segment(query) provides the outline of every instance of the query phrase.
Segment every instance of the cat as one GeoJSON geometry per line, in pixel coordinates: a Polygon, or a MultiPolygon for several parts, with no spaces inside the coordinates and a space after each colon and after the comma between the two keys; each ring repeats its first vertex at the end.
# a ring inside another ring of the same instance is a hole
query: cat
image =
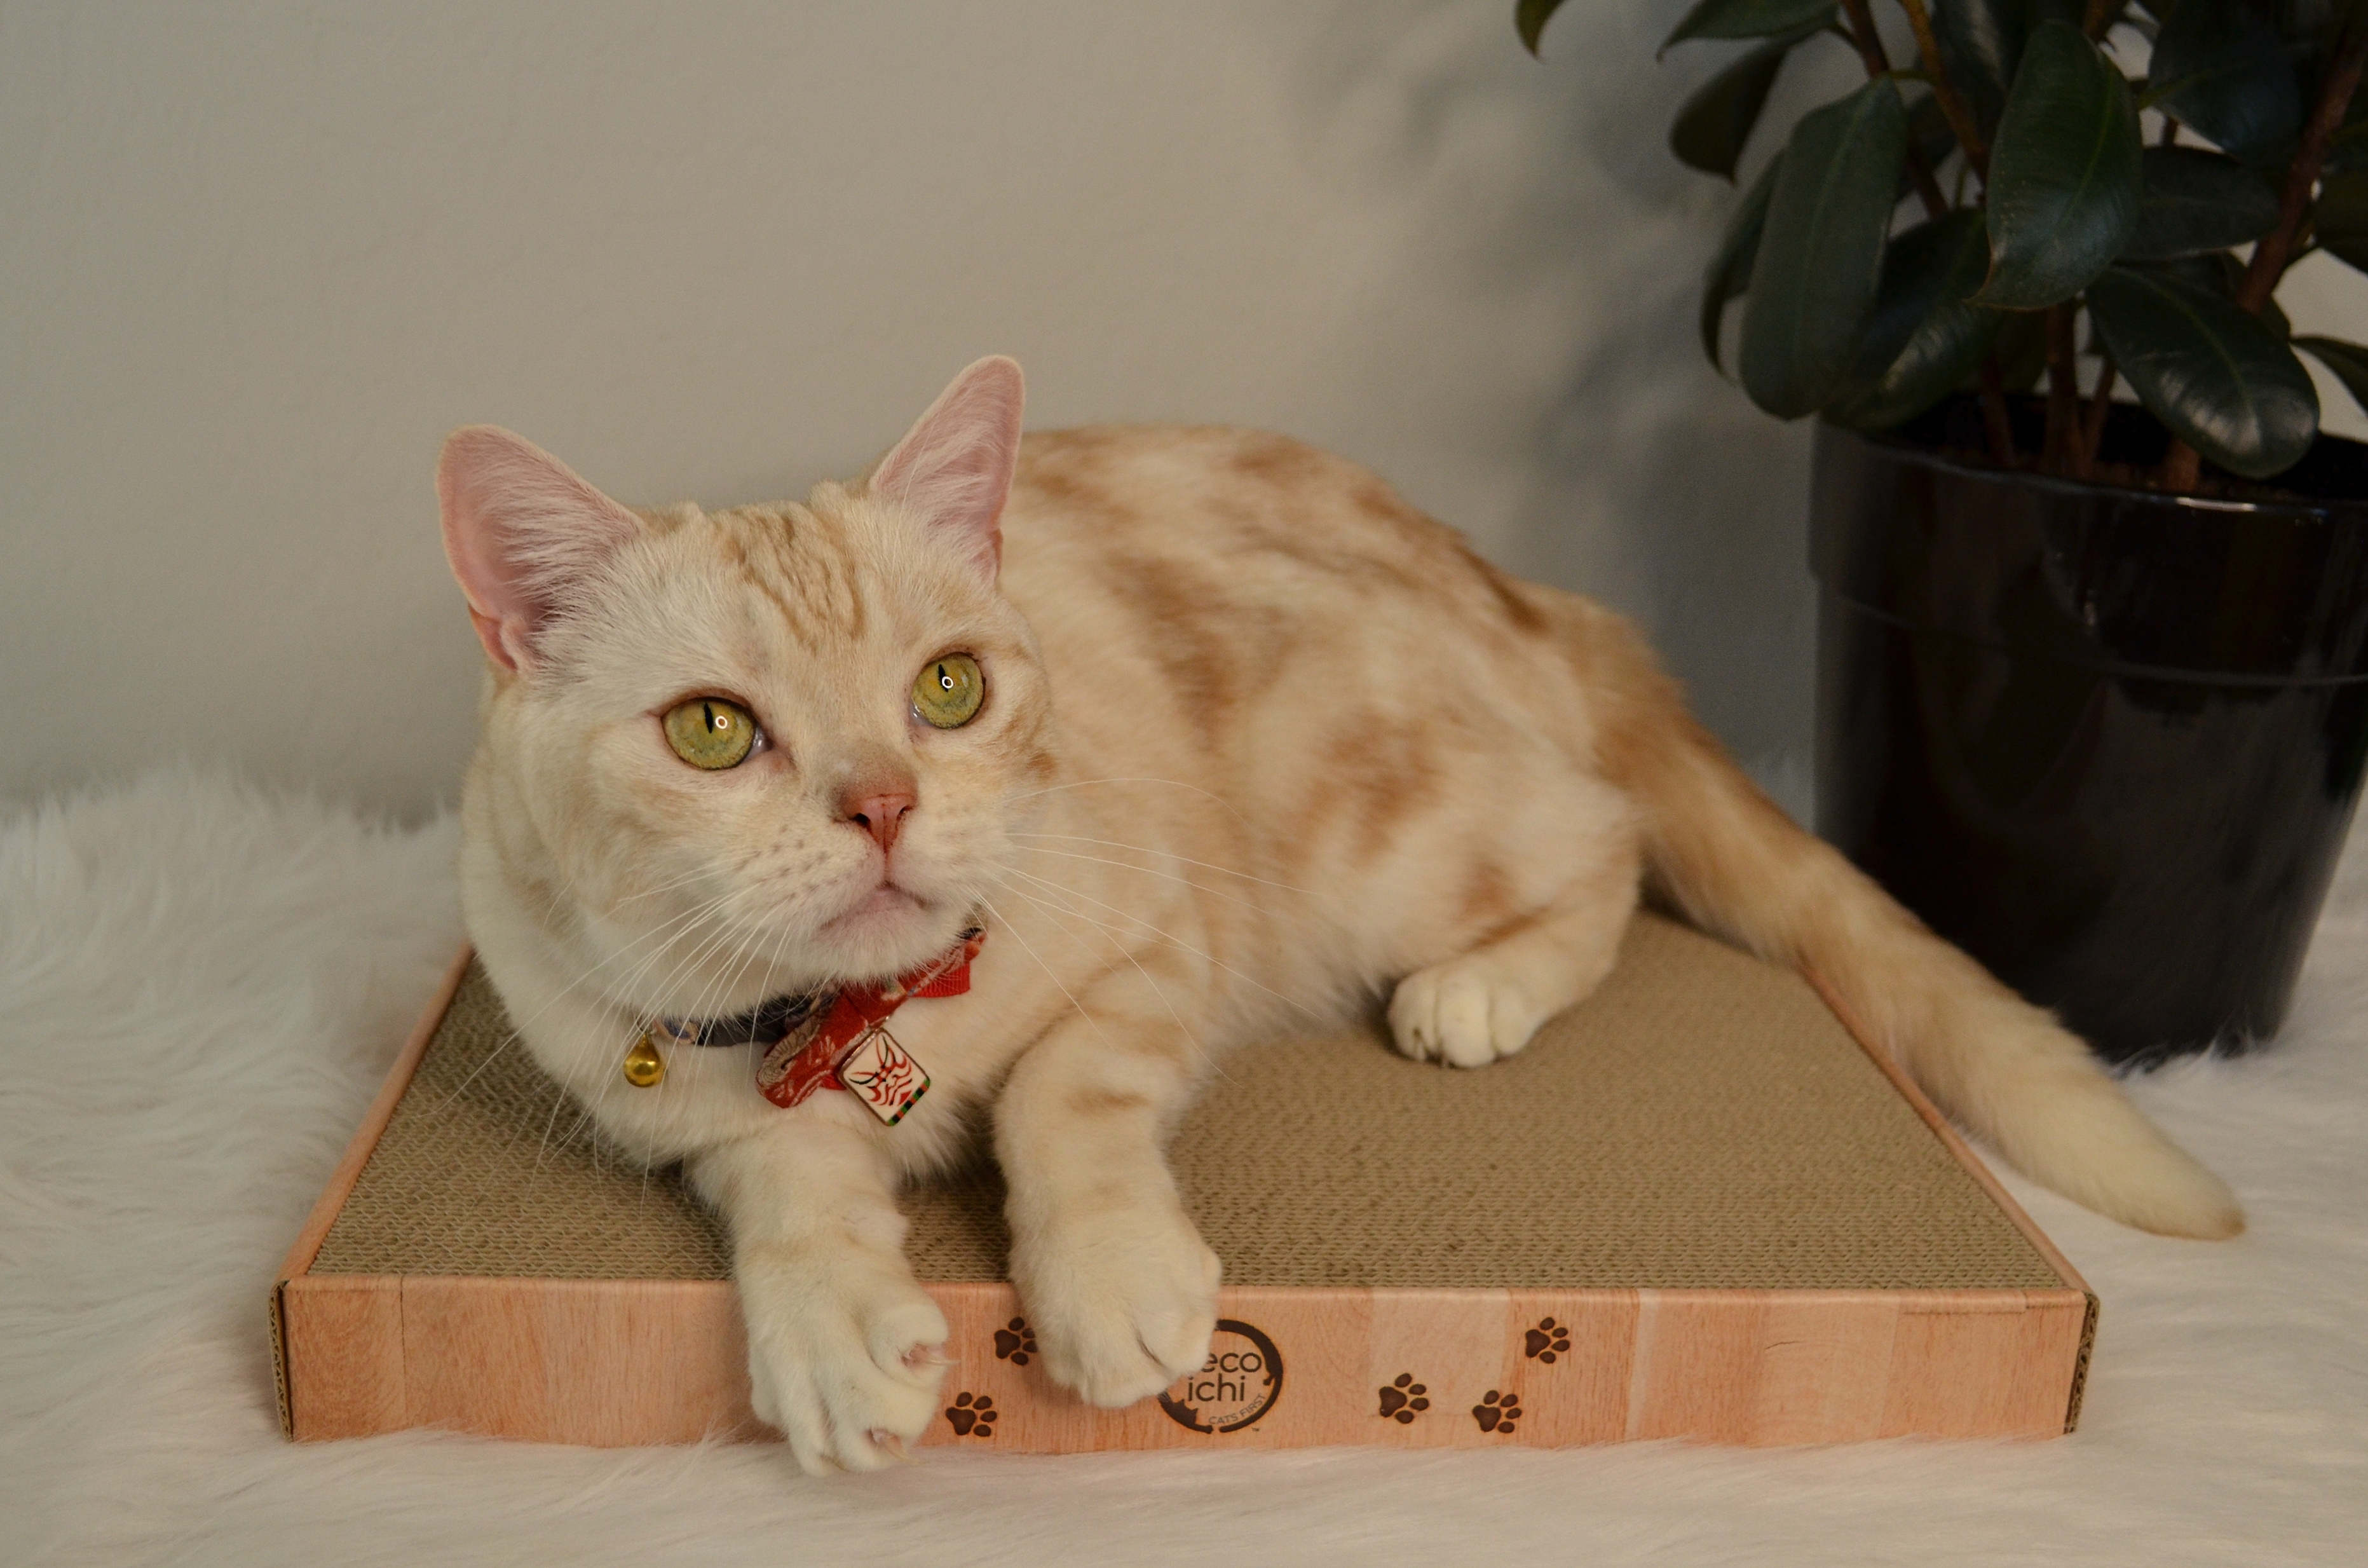
{"type": "Polygon", "coordinates": [[[2148,1123],[2073,1037],[1943,942],[1763,797],[1694,721],[1634,629],[1582,597],[1508,577],[1361,468],[1287,437],[1225,427],[1091,427],[1022,436],[1019,368],[998,357],[967,368],[865,476],[781,505],[629,510],[515,434],[474,426],[450,437],[438,474],[444,542],[486,654],[481,742],[463,790],[461,885],[467,927],[529,1050],[617,1145],[651,1163],[677,1162],[729,1227],[755,1405],[807,1470],[875,1468],[919,1436],[934,1411],[948,1324],[902,1258],[898,1184],[957,1159],[983,1115],[1009,1190],[1010,1268],[1052,1377],[1094,1404],[1119,1407],[1158,1392],[1205,1356],[1222,1267],[1181,1208],[1161,1142],[1213,1057],[1230,1045],[1347,1016],[1383,991],[1398,1050],[1467,1069],[1509,1054],[1605,978],[1643,891],[1747,949],[1814,971],[1941,1106],[2034,1179],[2119,1221],[2174,1235],[2226,1237],[2244,1224],[2230,1191],[2148,1123]],[[768,1097],[812,996],[866,995],[977,950],[967,993],[897,1010],[890,1032],[929,1085],[891,1126],[844,1074],[788,1109],[768,1097]]]}

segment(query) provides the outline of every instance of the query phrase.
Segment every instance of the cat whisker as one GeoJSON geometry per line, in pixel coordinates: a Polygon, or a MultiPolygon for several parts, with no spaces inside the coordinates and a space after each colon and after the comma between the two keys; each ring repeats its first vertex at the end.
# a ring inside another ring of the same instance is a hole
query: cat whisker
{"type": "MultiPolygon", "coordinates": [[[[1169,1013],[1187,1040],[1219,1077],[1227,1077],[1216,1057],[1190,1028],[1166,993],[1133,952],[1118,940],[1114,930],[1107,925],[1081,913],[1060,906],[1060,912],[1068,914],[1102,932],[1115,949],[1133,964],[1169,1013]]],[[[1007,881],[998,881],[1000,886],[1051,915],[1055,907],[1007,881]]]]}
{"type": "MultiPolygon", "coordinates": [[[[638,937],[614,954],[574,976],[535,1013],[522,1019],[511,1019],[511,1029],[433,1110],[446,1110],[503,1052],[522,1041],[524,1030],[600,970],[622,960],[645,942],[654,941],[671,927],[701,918],[722,905],[731,896],[728,892],[638,937]]],[[[639,963],[627,983],[657,959],[687,932],[669,937],[639,963]]]]}
{"type": "Polygon", "coordinates": [[[1085,843],[1124,849],[1204,869],[1310,897],[1324,896],[1309,890],[1283,883],[1214,863],[1208,862],[1143,846],[1076,835],[1027,832],[1014,832],[1012,836],[1021,838],[1045,838],[1085,843]]]}
{"type": "Polygon", "coordinates": [[[981,899],[996,920],[1019,942],[1022,948],[1045,973],[1093,1030],[1106,1041],[1108,1038],[1096,1019],[1084,1008],[1059,976],[994,903],[982,893],[981,899]]]}
{"type": "MultiPolygon", "coordinates": [[[[761,929],[754,928],[745,915],[727,915],[721,936],[724,942],[740,947],[741,959],[728,975],[715,975],[694,1004],[689,1017],[699,1017],[707,1016],[711,997],[737,987],[757,958],[757,946],[746,939],[752,933],[761,943],[761,929]]],[[[615,1080],[603,1078],[598,1096],[615,1092],[615,1080]]],[[[650,1165],[645,1160],[643,1165],[643,1187],[646,1194],[650,1165]]],[[[583,1120],[593,1120],[588,1106],[583,1120]]],[[[568,1135],[572,1137],[575,1130],[571,1128],[568,1135]]],[[[661,1099],[662,1107],[670,1104],[661,1099]]]]}
{"type": "Polygon", "coordinates": [[[1259,982],[1252,976],[1181,940],[1151,922],[1058,882],[1007,866],[1005,870],[1067,896],[1076,898],[1108,911],[1165,942],[1192,955],[1275,997],[1288,1006],[1294,1007],[1320,1024],[1330,1021],[1325,1014],[1259,982]]]}
{"type": "Polygon", "coordinates": [[[713,874],[712,869],[700,869],[669,882],[632,893],[617,900],[612,907],[620,908],[626,904],[655,896],[707,878],[713,874]]]}
{"type": "MultiPolygon", "coordinates": [[[[765,960],[766,971],[770,973],[777,965],[780,956],[794,933],[785,926],[777,930],[774,944],[767,953],[765,960]]],[[[645,1160],[641,1166],[642,1194],[644,1203],[648,1199],[651,1182],[655,1169],[655,1163],[645,1160]]],[[[688,1112],[688,1103],[677,1101],[666,1108],[677,1119],[688,1112]]]]}
{"type": "Polygon", "coordinates": [[[1188,790],[1204,796],[1219,804],[1247,824],[1248,819],[1222,796],[1205,789],[1178,780],[1139,776],[1078,780],[1015,794],[1007,798],[1012,800],[1022,800],[1054,792],[1098,786],[1130,784],[1157,784],[1188,790]]]}
{"type": "MultiPolygon", "coordinates": [[[[761,934],[745,915],[726,915],[719,928],[675,971],[701,960],[719,948],[736,945],[742,949],[740,960],[728,974],[714,975],[700,994],[688,1016],[697,1017],[707,1015],[710,998],[736,985],[756,958],[755,946],[747,938],[754,937],[761,940],[761,934]]],[[[598,1086],[589,1101],[582,1106],[578,1119],[561,1136],[571,1140],[586,1123],[597,1123],[596,1109],[600,1101],[617,1090],[617,1078],[604,1075],[598,1079],[598,1086]]],[[[538,1165],[550,1147],[551,1128],[546,1128],[544,1147],[538,1156],[538,1165]]],[[[593,1049],[588,1041],[584,1050],[593,1049]]]]}
{"type": "MultiPolygon", "coordinates": [[[[683,925],[695,928],[699,923],[718,915],[723,923],[695,950],[680,959],[655,990],[668,990],[686,969],[704,959],[719,939],[730,936],[739,917],[733,915],[726,907],[737,894],[729,890],[686,916],[666,923],[668,926],[683,925]]],[[[692,933],[688,929],[668,939],[664,947],[652,952],[620,981],[616,990],[631,992],[663,956],[666,949],[692,933]]]]}
{"type": "Polygon", "coordinates": [[[1057,856],[1107,865],[1178,882],[1261,914],[1267,913],[1257,903],[1178,875],[1110,858],[1075,852],[1023,845],[1017,846],[1020,852],[1057,856]]]}
{"type": "MultiPolygon", "coordinates": [[[[740,917],[726,913],[716,930],[711,932],[693,952],[681,959],[668,975],[667,985],[688,967],[702,960],[711,952],[736,938],[742,922],[740,917]]],[[[605,1074],[596,1080],[598,1086],[589,1100],[579,1107],[578,1119],[569,1125],[566,1136],[573,1137],[577,1128],[593,1118],[598,1102],[612,1091],[614,1085],[605,1074]]],[[[538,1152],[536,1167],[539,1171],[543,1156],[548,1153],[563,1101],[554,1104],[552,1114],[547,1120],[538,1152]]],[[[580,1062],[599,1046],[597,1038],[588,1038],[577,1047],[577,1059],[580,1062]]]]}
{"type": "Polygon", "coordinates": [[[541,1006],[525,1018],[511,1018],[511,1027],[502,1041],[469,1072],[445,1098],[444,1106],[436,1106],[438,1111],[457,1099],[472,1083],[476,1083],[476,1076],[500,1059],[500,1054],[523,1040],[527,1028],[545,1014],[609,966],[618,963],[646,943],[657,943],[643,960],[640,960],[625,979],[628,988],[653,964],[666,957],[668,949],[689,935],[690,931],[675,931],[671,937],[665,934],[677,926],[690,926],[719,909],[732,898],[732,893],[723,893],[664,924],[642,934],[607,957],[573,976],[541,1006]]]}

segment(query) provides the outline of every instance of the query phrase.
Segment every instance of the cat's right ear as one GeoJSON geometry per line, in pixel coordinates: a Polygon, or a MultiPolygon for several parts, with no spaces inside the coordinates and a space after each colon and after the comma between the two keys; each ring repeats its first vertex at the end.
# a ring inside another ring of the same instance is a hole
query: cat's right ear
{"type": "Polygon", "coordinates": [[[472,619],[490,658],[504,669],[518,670],[531,665],[541,626],[594,569],[642,530],[639,519],[535,445],[503,428],[476,425],[455,431],[444,444],[438,472],[442,533],[449,561],[467,599],[472,619]]]}

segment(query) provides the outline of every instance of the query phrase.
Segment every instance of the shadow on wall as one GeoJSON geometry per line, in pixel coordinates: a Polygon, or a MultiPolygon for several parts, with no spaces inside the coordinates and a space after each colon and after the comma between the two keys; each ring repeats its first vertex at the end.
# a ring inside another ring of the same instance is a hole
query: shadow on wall
{"type": "MultiPolygon", "coordinates": [[[[1804,528],[1810,429],[1767,419],[1705,363],[1695,327],[1701,274],[1737,193],[1678,164],[1666,149],[1666,127],[1688,91],[1725,60],[1719,49],[1655,63],[1654,50],[1685,9],[1684,2],[1567,6],[1546,34],[1543,61],[1531,59],[1513,34],[1511,1],[1416,0],[1392,6],[1341,0],[1294,39],[1297,92],[1321,165],[1346,179],[1406,190],[1415,213],[1396,264],[1414,278],[1403,294],[1497,295],[1522,333],[1500,350],[1526,369],[1521,405],[1460,409],[1454,439],[1529,477],[1502,533],[1475,541],[1513,571],[1592,594],[1644,622],[1705,721],[1747,759],[1798,756],[1808,746],[1813,685],[1814,604],[1804,528]]],[[[1770,106],[1769,123],[1788,124],[1793,106],[1847,78],[1848,62],[1819,59],[1788,74],[1770,106]]]]}

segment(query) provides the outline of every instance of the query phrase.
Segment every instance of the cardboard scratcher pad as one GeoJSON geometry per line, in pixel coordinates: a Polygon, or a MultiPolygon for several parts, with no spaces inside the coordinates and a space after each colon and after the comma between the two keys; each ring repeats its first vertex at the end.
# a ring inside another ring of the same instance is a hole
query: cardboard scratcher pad
{"type": "MultiPolygon", "coordinates": [[[[907,1255],[954,1324],[944,1412],[927,1439],[1040,1450],[1190,1445],[1565,1443],[1667,1435],[1765,1444],[1892,1435],[2053,1435],[2073,1420],[2095,1313],[2085,1286],[1916,1096],[1861,1049],[1805,982],[1679,926],[1640,917],[1609,981],[1515,1057],[1470,1074],[1403,1060],[1373,1031],[1285,1041],[1230,1054],[1178,1131],[1170,1157],[1189,1210],[1226,1266],[1221,1327],[1207,1368],[1125,1412],[1087,1408],[1050,1382],[1006,1272],[1001,1184],[988,1165],[906,1195],[907,1255]]],[[[606,1147],[518,1044],[482,970],[458,971],[287,1267],[274,1303],[287,1411],[294,1436],[331,1437],[427,1424],[551,1440],[626,1443],[689,1439],[716,1429],[754,1434],[725,1235],[672,1171],[648,1172],[606,1147]]]]}

